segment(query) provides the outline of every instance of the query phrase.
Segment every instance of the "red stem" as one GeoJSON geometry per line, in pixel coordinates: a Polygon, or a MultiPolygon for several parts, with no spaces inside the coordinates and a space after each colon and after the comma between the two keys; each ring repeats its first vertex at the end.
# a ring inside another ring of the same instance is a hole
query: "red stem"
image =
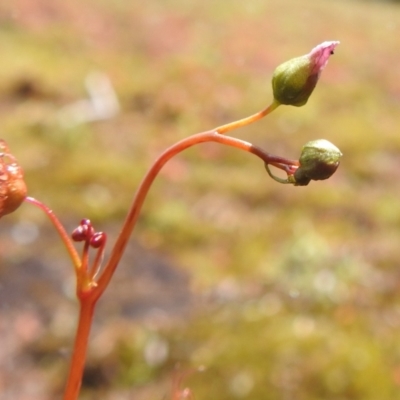
{"type": "Polygon", "coordinates": [[[269,107],[247,118],[224,125],[212,130],[193,135],[178,142],[164,151],[150,168],[141,182],[135,195],[121,231],[115,244],[108,262],[101,274],[97,283],[93,282],[96,271],[98,266],[101,249],[95,261],[94,269],[89,271],[85,268],[81,269],[83,260],[87,268],[87,251],[84,251],[84,258],[81,260],[70,238],[52,210],[37,200],[27,196],[26,201],[37,206],[43,210],[50,219],[61,237],[74,263],[77,279],[77,293],[80,303],[79,318],[69,373],[64,395],[64,400],[76,400],[79,394],[83,375],[91,326],[96,303],[108,285],[122,256],[128,241],[136,223],[145,199],[152,184],[160,170],[172,157],[186,149],[200,143],[207,142],[216,142],[243,150],[252,153],[260,158],[267,164],[271,164],[283,169],[287,166],[293,165],[294,161],[287,160],[283,158],[273,156],[254,146],[249,142],[223,135],[229,131],[254,122],[273,111],[280,104],[273,102],[269,107]]]}
{"type": "Polygon", "coordinates": [[[96,301],[92,299],[90,295],[93,291],[86,293],[81,290],[83,284],[85,283],[84,276],[86,271],[82,271],[81,267],[82,263],[78,254],[68,234],[52,210],[39,201],[31,197],[26,197],[25,201],[39,207],[49,218],[55,227],[66,247],[70,255],[74,265],[77,279],[77,287],[78,297],[80,301],[80,307],[78,324],[70,367],[69,375],[64,395],[64,400],[76,400],[79,394],[84,368],[90,330],[92,322],[94,309],[96,301]]]}
{"type": "Polygon", "coordinates": [[[280,164],[289,165],[295,163],[293,161],[271,155],[248,142],[220,134],[214,130],[210,130],[190,136],[178,142],[165,150],[153,164],[144,177],[138,188],[120,233],[112,251],[110,258],[99,279],[95,296],[99,298],[107,286],[123,254],[124,250],[136,223],[145,199],[152,184],[160,170],[172,157],[186,149],[197,144],[205,142],[216,142],[243,150],[254,154],[260,158],[266,163],[272,163],[277,166],[280,164]]]}
{"type": "Polygon", "coordinates": [[[76,400],[79,394],[84,370],[89,337],[96,301],[93,301],[91,297],[86,297],[81,294],[80,299],[80,306],[78,323],[70,366],[69,373],[63,399],[66,400],[76,400]]]}
{"type": "Polygon", "coordinates": [[[135,195],[121,231],[115,244],[108,262],[101,274],[97,284],[89,287],[83,285],[78,278],[77,294],[80,300],[80,311],[78,327],[70,367],[70,371],[64,396],[64,400],[76,400],[79,393],[86,355],[89,335],[95,304],[106,288],[123,254],[124,250],[139,216],[142,206],[150,188],[161,168],[173,157],[184,150],[197,144],[205,142],[215,142],[233,147],[252,153],[260,158],[266,163],[272,163],[278,166],[292,165],[293,161],[271,155],[248,142],[220,134],[215,131],[209,130],[186,138],[166,149],[157,159],[147,172],[140,184],[135,195]]]}
{"type": "Polygon", "coordinates": [[[27,197],[26,201],[41,208],[51,220],[59,233],[74,263],[77,276],[77,294],[80,301],[79,318],[69,373],[64,395],[64,400],[76,400],[79,394],[85,363],[89,337],[95,305],[109,283],[122,256],[125,248],[139,216],[142,206],[150,188],[161,168],[173,157],[184,150],[197,144],[205,142],[215,142],[249,152],[257,156],[266,163],[275,165],[283,169],[298,162],[274,156],[245,141],[220,134],[214,130],[210,130],[193,135],[178,142],[167,149],[160,155],[148,171],[141,182],[135,195],[121,231],[115,244],[108,262],[101,274],[96,285],[88,285],[92,280],[94,271],[82,270],[82,262],[70,238],[52,210],[34,198],[27,197]]]}
{"type": "Polygon", "coordinates": [[[44,204],[38,200],[32,197],[26,197],[25,201],[34,205],[38,207],[43,211],[44,211],[55,227],[67,249],[68,252],[73,262],[76,271],[77,273],[81,266],[81,261],[79,256],[73,243],[71,240],[69,235],[64,228],[53,211],[44,204]]]}

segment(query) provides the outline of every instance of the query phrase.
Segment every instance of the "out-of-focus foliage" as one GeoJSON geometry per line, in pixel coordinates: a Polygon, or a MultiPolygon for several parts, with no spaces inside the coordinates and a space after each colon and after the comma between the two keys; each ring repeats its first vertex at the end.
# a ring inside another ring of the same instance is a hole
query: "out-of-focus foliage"
{"type": "MultiPolygon", "coordinates": [[[[23,167],[30,193],[52,207],[71,230],[85,216],[114,239],[135,189],[147,167],[164,148],[180,138],[250,114],[268,105],[272,100],[271,77],[276,65],[306,52],[323,40],[341,40],[306,107],[281,107],[258,124],[233,133],[288,159],[297,158],[305,142],[325,137],[344,152],[340,167],[331,179],[302,188],[280,185],[269,179],[261,162],[244,153],[212,144],[191,149],[167,165],[151,191],[128,254],[98,310],[82,399],[161,399],[167,392],[176,363],[183,371],[205,365],[206,371],[190,375],[185,381],[198,399],[376,400],[397,398],[400,384],[400,276],[399,272],[400,214],[399,192],[400,128],[400,7],[388,2],[289,0],[215,1],[151,0],[140,2],[101,0],[9,0],[0,3],[0,131],[23,167]],[[85,86],[102,79],[111,84],[118,99],[99,115],[85,86]],[[146,256],[151,251],[168,258],[173,268],[146,256]]],[[[1,373],[2,391],[14,398],[53,399],[63,386],[67,352],[74,330],[73,284],[66,253],[41,214],[27,205],[1,220],[0,229],[2,338],[1,373]]]]}

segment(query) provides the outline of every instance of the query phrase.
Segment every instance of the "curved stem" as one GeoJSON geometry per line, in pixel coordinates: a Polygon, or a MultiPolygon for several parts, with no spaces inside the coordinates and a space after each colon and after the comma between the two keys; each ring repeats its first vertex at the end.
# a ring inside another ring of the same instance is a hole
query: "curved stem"
{"type": "Polygon", "coordinates": [[[60,236],[67,249],[68,252],[73,262],[75,270],[78,271],[81,266],[81,260],[74,245],[69,236],[53,211],[44,204],[36,199],[32,197],[26,197],[25,201],[38,207],[46,214],[53,224],[60,236]]]}
{"type": "MultiPolygon", "coordinates": [[[[271,163],[284,169],[289,165],[293,165],[293,161],[271,155],[248,142],[220,134],[213,130],[193,135],[178,142],[167,149],[159,156],[143,178],[134,197],[121,231],[113,248],[109,261],[102,271],[97,283],[86,290],[78,283],[77,292],[80,302],[80,309],[79,320],[66,388],[63,400],[76,400],[80,389],[83,374],[90,331],[95,305],[110,281],[122,256],[128,241],[136,223],[146,197],[152,184],[162,167],[173,157],[184,150],[197,144],[205,142],[215,142],[249,152],[259,157],[267,164],[271,163]]],[[[96,272],[99,260],[96,259],[94,270],[89,272],[91,280],[96,272]]],[[[59,223],[57,226],[61,232],[65,232],[59,223]]],[[[80,276],[79,272],[87,272],[79,268],[76,275],[80,276]]],[[[71,253],[76,253],[76,248],[72,248],[71,253]]],[[[66,243],[70,242],[69,237],[66,243]]]]}
{"type": "Polygon", "coordinates": [[[97,283],[98,285],[93,296],[100,297],[107,286],[122,256],[127,243],[135,225],[141,210],[143,203],[154,180],[161,169],[166,163],[169,160],[177,154],[190,147],[203,142],[216,142],[243,150],[251,153],[262,159],[265,163],[284,164],[290,164],[294,162],[280,157],[273,156],[248,142],[235,138],[222,135],[212,130],[193,135],[178,142],[170,147],[162,153],[147,172],[139,186],[133,200],[129,211],[117,240],[112,251],[110,258],[101,275],[97,283]]]}
{"type": "Polygon", "coordinates": [[[269,114],[277,108],[281,104],[275,100],[268,107],[250,116],[234,122],[223,125],[214,129],[217,133],[224,134],[234,129],[236,129],[254,122],[264,117],[269,114]]]}

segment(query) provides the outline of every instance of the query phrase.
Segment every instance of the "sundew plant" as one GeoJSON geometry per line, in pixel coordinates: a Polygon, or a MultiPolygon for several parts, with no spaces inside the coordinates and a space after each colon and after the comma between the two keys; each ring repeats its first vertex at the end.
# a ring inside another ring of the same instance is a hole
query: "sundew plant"
{"type": "MultiPolygon", "coordinates": [[[[79,301],[79,310],[75,341],[72,347],[69,372],[65,385],[64,400],[74,400],[79,396],[93,318],[97,302],[107,288],[119,263],[139,217],[144,202],[151,186],[161,169],[169,160],[188,148],[204,142],[213,142],[253,154],[262,162],[260,174],[266,173],[278,183],[296,186],[306,186],[313,180],[324,180],[330,177],[338,167],[342,154],[336,146],[324,139],[312,140],[304,145],[298,160],[293,160],[271,154],[263,149],[249,142],[227,135],[231,131],[258,121],[282,105],[302,106],[306,104],[318,81],[322,71],[339,42],[335,41],[326,41],[313,48],[308,54],[292,59],[278,66],[272,77],[273,100],[267,107],[249,117],[189,136],[172,145],[160,154],[148,170],[138,187],[116,241],[113,245],[108,259],[104,259],[107,237],[105,232],[97,231],[89,219],[83,218],[71,234],[67,232],[53,210],[38,200],[29,196],[27,186],[24,180],[22,167],[4,140],[0,141],[0,217],[16,211],[23,202],[39,207],[48,217],[64,243],[71,259],[76,279],[76,295],[79,301]],[[274,169],[282,170],[287,177],[276,176],[274,169]]],[[[173,399],[192,398],[192,392],[187,389],[181,390],[179,381],[171,395],[173,399]]]]}

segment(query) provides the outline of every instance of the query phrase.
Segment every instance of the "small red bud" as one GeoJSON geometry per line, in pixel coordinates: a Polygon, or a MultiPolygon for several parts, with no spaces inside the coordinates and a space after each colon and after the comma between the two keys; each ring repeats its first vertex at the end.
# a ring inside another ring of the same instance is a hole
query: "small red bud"
{"type": "Polygon", "coordinates": [[[96,232],[90,239],[90,243],[89,241],[90,246],[97,249],[105,245],[106,239],[106,234],[103,232],[96,232]]]}
{"type": "Polygon", "coordinates": [[[94,229],[89,219],[82,219],[80,225],[76,228],[74,230],[71,235],[72,239],[77,242],[82,241],[90,240],[91,238],[95,233],[94,229]]]}
{"type": "Polygon", "coordinates": [[[77,242],[83,241],[87,239],[86,235],[86,231],[82,226],[78,226],[78,227],[74,229],[71,235],[72,239],[77,242]]]}

